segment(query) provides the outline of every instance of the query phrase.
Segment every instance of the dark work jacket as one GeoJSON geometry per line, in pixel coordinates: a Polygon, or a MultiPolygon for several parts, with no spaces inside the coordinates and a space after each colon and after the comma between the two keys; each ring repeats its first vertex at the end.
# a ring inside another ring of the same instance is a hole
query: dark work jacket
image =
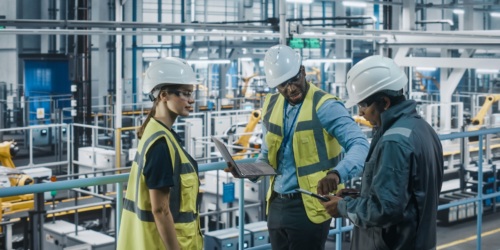
{"type": "Polygon", "coordinates": [[[370,249],[433,249],[436,245],[436,222],[438,201],[442,183],[443,171],[443,155],[441,143],[436,133],[430,125],[417,114],[415,101],[407,100],[388,109],[381,114],[381,126],[375,134],[370,147],[363,174],[360,198],[353,199],[348,197],[338,203],[338,208],[341,215],[348,218],[355,224],[351,249],[365,250],[370,249]]]}

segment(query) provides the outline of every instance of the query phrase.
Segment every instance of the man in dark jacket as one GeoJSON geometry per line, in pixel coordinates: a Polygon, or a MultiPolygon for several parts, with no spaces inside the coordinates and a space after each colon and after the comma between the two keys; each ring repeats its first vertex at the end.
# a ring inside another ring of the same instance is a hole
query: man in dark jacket
{"type": "MultiPolygon", "coordinates": [[[[351,249],[433,249],[436,245],[436,222],[438,201],[442,183],[443,171],[443,155],[441,143],[436,133],[430,125],[417,114],[415,101],[406,100],[403,94],[403,88],[409,79],[392,59],[380,56],[371,56],[357,63],[348,73],[346,86],[349,96],[346,107],[358,105],[359,114],[377,128],[371,143],[362,178],[361,191],[359,196],[329,196],[331,201],[323,203],[330,216],[347,218],[355,225],[353,235],[351,249]]],[[[344,195],[351,190],[343,190],[344,195]]]]}

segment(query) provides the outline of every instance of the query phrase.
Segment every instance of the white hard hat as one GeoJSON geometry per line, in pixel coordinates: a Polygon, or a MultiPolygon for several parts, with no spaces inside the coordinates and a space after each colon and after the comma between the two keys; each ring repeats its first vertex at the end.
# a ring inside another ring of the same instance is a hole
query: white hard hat
{"type": "Polygon", "coordinates": [[[301,64],[301,56],[291,48],[287,46],[283,45],[277,45],[272,47],[266,52],[264,60],[264,67],[265,71],[266,79],[268,86],[273,88],[297,75],[299,71],[301,64]]]}
{"type": "Polygon", "coordinates": [[[171,57],[165,57],[157,60],[151,63],[150,67],[146,70],[143,83],[143,92],[147,94],[152,92],[155,88],[160,87],[166,85],[176,84],[187,85],[194,85],[198,84],[195,73],[189,64],[184,60],[179,58],[171,57]]]}
{"type": "Polygon", "coordinates": [[[346,87],[349,98],[344,105],[348,108],[353,106],[374,94],[381,91],[386,90],[398,91],[404,88],[408,81],[408,78],[401,68],[391,59],[383,56],[375,55],[366,58],[354,65],[348,73],[346,87]]]}

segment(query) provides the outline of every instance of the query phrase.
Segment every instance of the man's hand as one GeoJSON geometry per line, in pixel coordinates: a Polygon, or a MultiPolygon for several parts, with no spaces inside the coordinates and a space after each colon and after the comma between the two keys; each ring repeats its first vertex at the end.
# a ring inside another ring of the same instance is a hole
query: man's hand
{"type": "Polygon", "coordinates": [[[340,178],[339,178],[338,174],[334,173],[335,172],[331,172],[328,174],[318,182],[317,191],[318,194],[323,195],[328,195],[329,193],[333,193],[336,189],[337,191],[337,186],[340,182],[340,178]]]}
{"type": "Polygon", "coordinates": [[[328,197],[330,200],[326,202],[320,201],[320,202],[324,207],[327,212],[333,217],[336,218],[341,217],[341,216],[337,207],[339,201],[343,199],[337,196],[329,195],[328,197]]]}
{"type": "Polygon", "coordinates": [[[233,177],[237,178],[241,178],[241,177],[237,172],[235,166],[234,167],[232,163],[231,163],[229,162],[227,163],[228,167],[223,170],[226,172],[230,172],[233,176],[233,177]]]}

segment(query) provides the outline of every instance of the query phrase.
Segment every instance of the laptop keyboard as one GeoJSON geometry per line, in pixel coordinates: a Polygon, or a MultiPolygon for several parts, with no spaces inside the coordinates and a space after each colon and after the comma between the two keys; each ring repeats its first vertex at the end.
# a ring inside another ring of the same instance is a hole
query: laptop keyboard
{"type": "Polygon", "coordinates": [[[266,163],[262,163],[258,162],[260,163],[238,163],[238,165],[243,174],[248,175],[260,175],[265,174],[265,172],[259,168],[267,168],[268,165],[266,163]]]}

